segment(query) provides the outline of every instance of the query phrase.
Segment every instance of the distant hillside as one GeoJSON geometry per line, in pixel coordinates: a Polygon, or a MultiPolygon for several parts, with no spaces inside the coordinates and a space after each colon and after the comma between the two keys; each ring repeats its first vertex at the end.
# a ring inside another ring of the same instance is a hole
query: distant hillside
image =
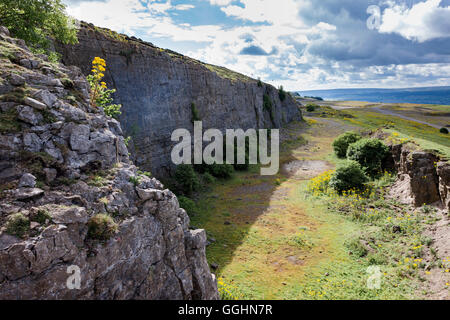
{"type": "Polygon", "coordinates": [[[344,89],[322,90],[298,91],[299,94],[303,96],[319,96],[326,100],[349,100],[374,102],[397,103],[437,104],[450,105],[450,86],[442,86],[440,87],[403,88],[401,89],[378,89],[374,88],[358,89],[344,89]]]}

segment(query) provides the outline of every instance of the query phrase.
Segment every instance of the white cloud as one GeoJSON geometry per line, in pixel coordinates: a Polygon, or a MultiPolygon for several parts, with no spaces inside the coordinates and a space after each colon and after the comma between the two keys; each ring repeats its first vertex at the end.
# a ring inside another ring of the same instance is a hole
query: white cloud
{"type": "MultiPolygon", "coordinates": [[[[220,6],[234,26],[217,24],[201,25],[191,25],[187,23],[177,23],[171,18],[177,10],[180,16],[187,10],[193,9],[193,5],[174,5],[175,1],[131,0],[109,0],[69,2],[69,13],[79,19],[120,32],[128,33],[156,43],[159,37],[182,43],[189,41],[196,44],[181,52],[187,55],[209,63],[226,67],[276,85],[282,85],[288,90],[329,88],[338,87],[390,87],[444,84],[450,80],[450,64],[434,64],[388,65],[355,66],[350,58],[358,62],[376,55],[377,51],[366,39],[365,29],[351,30],[355,45],[345,46],[348,29],[344,29],[348,21],[353,21],[346,10],[327,15],[327,11],[318,6],[305,6],[305,0],[240,0],[244,7],[233,5],[233,0],[205,0],[212,4],[220,6]],[[242,50],[250,47],[258,47],[270,55],[240,55],[242,50]],[[300,15],[303,12],[319,14],[306,24],[300,15]],[[243,26],[242,21],[255,23],[243,26]],[[316,51],[310,49],[316,44],[316,51]],[[327,51],[330,55],[320,55],[327,51]]],[[[440,0],[429,0],[423,3],[424,7],[409,8],[396,6],[393,1],[385,12],[381,32],[386,33],[396,32],[407,38],[419,41],[441,34],[442,27],[448,19],[448,8],[439,8],[440,0]],[[427,22],[431,15],[434,20],[432,24],[427,22]],[[436,17],[446,13],[447,19],[436,17]]],[[[361,25],[365,25],[365,9],[360,12],[362,16],[361,25]]],[[[336,8],[341,8],[341,0],[336,0],[336,8]]],[[[372,64],[384,63],[384,58],[372,64]]],[[[387,51],[386,45],[379,50],[387,51]]],[[[335,0],[326,0],[329,5],[335,0]]]]}
{"type": "Polygon", "coordinates": [[[232,0],[209,0],[209,2],[213,5],[224,6],[228,5],[232,2],[234,1],[232,0]]]}
{"type": "Polygon", "coordinates": [[[404,4],[398,4],[389,1],[390,7],[384,10],[382,17],[382,22],[379,31],[382,33],[397,33],[407,39],[422,42],[437,38],[450,36],[450,6],[446,7],[440,7],[442,0],[428,0],[418,3],[409,8],[404,4]]]}
{"type": "Polygon", "coordinates": [[[241,0],[240,2],[245,6],[242,7],[234,5],[230,5],[220,9],[229,16],[238,18],[244,20],[248,20],[254,22],[266,22],[279,25],[301,26],[301,21],[298,16],[298,12],[300,5],[300,1],[288,0],[241,0]]]}

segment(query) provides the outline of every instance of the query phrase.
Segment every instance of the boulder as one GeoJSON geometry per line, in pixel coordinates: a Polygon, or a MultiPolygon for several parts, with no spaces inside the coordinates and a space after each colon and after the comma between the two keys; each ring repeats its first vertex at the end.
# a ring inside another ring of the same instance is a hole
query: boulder
{"type": "Polygon", "coordinates": [[[18,119],[19,119],[27,123],[32,125],[36,125],[42,121],[43,120],[43,116],[39,113],[34,112],[34,109],[28,106],[27,106],[22,105],[17,107],[18,115],[18,119]]]}
{"type": "Polygon", "coordinates": [[[48,107],[45,104],[34,99],[29,97],[27,97],[24,99],[24,103],[29,106],[30,106],[38,110],[44,110],[48,107]]]}
{"type": "Polygon", "coordinates": [[[70,143],[71,149],[75,151],[79,151],[81,153],[86,153],[89,151],[91,143],[89,139],[90,137],[90,127],[86,125],[78,125],[74,127],[73,126],[70,136],[70,143]]]}
{"type": "Polygon", "coordinates": [[[36,185],[36,177],[31,174],[27,173],[25,173],[20,179],[18,187],[21,188],[34,188],[36,185]]]}
{"type": "Polygon", "coordinates": [[[13,73],[10,76],[9,82],[13,85],[16,86],[21,86],[25,84],[25,78],[17,74],[13,73]]]}
{"type": "Polygon", "coordinates": [[[27,200],[36,198],[41,196],[44,195],[44,191],[42,189],[36,188],[20,188],[16,190],[15,189],[14,195],[13,193],[15,199],[20,200],[27,200]]]}
{"type": "Polygon", "coordinates": [[[40,90],[32,96],[34,96],[36,98],[40,101],[42,101],[47,107],[52,108],[55,103],[58,100],[56,96],[48,91],[49,90],[40,90]]]}

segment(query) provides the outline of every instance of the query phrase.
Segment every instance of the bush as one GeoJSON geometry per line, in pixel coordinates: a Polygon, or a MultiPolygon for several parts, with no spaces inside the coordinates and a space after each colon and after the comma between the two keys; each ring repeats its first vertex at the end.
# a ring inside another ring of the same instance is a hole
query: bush
{"type": "Polygon", "coordinates": [[[262,79],[258,79],[257,85],[259,86],[257,87],[263,87],[263,84],[261,80],[262,79]]]}
{"type": "Polygon", "coordinates": [[[272,111],[272,102],[268,94],[264,94],[263,97],[263,109],[267,111],[272,111]]]}
{"type": "Polygon", "coordinates": [[[20,238],[24,238],[27,233],[29,232],[30,228],[30,223],[29,219],[19,212],[8,217],[6,224],[6,231],[8,234],[16,236],[20,238]]]}
{"type": "Polygon", "coordinates": [[[362,139],[361,135],[355,132],[351,131],[349,131],[339,136],[334,140],[333,145],[334,150],[336,155],[340,158],[345,158],[347,154],[348,147],[352,144],[362,139]]]}
{"type": "Polygon", "coordinates": [[[199,121],[201,121],[201,117],[200,119],[199,113],[197,109],[195,104],[193,103],[191,103],[192,122],[199,121]]]}
{"type": "Polygon", "coordinates": [[[189,198],[183,196],[179,196],[178,198],[179,204],[181,209],[182,208],[186,211],[189,216],[193,216],[194,215],[198,212],[198,208],[195,202],[189,198]]]}
{"type": "Polygon", "coordinates": [[[12,0],[2,0],[0,3],[0,18],[1,24],[8,28],[14,36],[25,40],[30,47],[38,48],[49,49],[51,42],[51,37],[65,44],[73,44],[77,43],[77,31],[73,24],[73,20],[65,14],[65,5],[59,0],[22,1],[12,0]]]}
{"type": "Polygon", "coordinates": [[[214,176],[213,176],[208,172],[206,172],[203,176],[203,181],[204,179],[205,183],[210,184],[214,183],[216,180],[214,176]]]}
{"type": "Polygon", "coordinates": [[[440,133],[447,134],[449,134],[449,130],[446,128],[444,127],[440,129],[440,133]]]}
{"type": "Polygon", "coordinates": [[[213,176],[217,178],[227,179],[231,177],[234,171],[234,169],[232,165],[226,164],[212,164],[214,165],[210,165],[207,167],[207,171],[213,176]]]}
{"type": "Polygon", "coordinates": [[[180,193],[190,195],[194,191],[198,190],[200,186],[200,182],[198,177],[192,166],[192,165],[181,164],[176,168],[174,176],[177,185],[177,189],[179,189],[180,193]]]}
{"type": "Polygon", "coordinates": [[[313,104],[308,104],[306,107],[306,111],[309,112],[313,112],[320,106],[313,104]]]}
{"type": "Polygon", "coordinates": [[[364,189],[364,184],[369,181],[361,167],[357,162],[353,161],[349,161],[344,164],[338,167],[333,175],[330,180],[329,186],[334,189],[339,193],[353,189],[358,190],[364,189]]]}
{"type": "Polygon", "coordinates": [[[52,218],[48,211],[43,209],[39,209],[38,212],[31,217],[31,220],[38,223],[42,225],[46,224],[46,222],[51,222],[52,220],[52,218]]]}
{"type": "Polygon", "coordinates": [[[382,166],[383,160],[385,160],[389,152],[388,148],[381,140],[377,139],[362,139],[350,145],[347,151],[347,158],[358,162],[367,174],[371,177],[376,177],[382,173],[382,166]]]}
{"type": "Polygon", "coordinates": [[[282,101],[283,102],[286,98],[286,92],[284,90],[283,86],[280,86],[278,93],[279,95],[280,101],[282,101]]]}
{"type": "Polygon", "coordinates": [[[118,230],[118,226],[110,216],[106,214],[98,214],[91,218],[88,223],[88,238],[97,240],[106,241],[110,239],[118,230]]]}

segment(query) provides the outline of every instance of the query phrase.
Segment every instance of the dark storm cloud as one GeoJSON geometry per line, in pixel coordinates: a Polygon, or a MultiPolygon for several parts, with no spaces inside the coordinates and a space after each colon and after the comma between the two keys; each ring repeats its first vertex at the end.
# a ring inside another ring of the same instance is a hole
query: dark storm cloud
{"type": "Polygon", "coordinates": [[[252,45],[242,49],[240,52],[241,55],[250,55],[261,56],[265,56],[269,54],[265,51],[265,50],[260,47],[253,45],[252,45]]]}
{"type": "MultiPolygon", "coordinates": [[[[312,1],[309,7],[301,9],[299,13],[301,18],[312,26],[322,21],[336,26],[336,31],[312,40],[305,50],[310,54],[324,59],[347,63],[360,67],[376,65],[405,64],[444,63],[450,63],[450,42],[448,38],[442,38],[426,41],[421,43],[406,39],[398,34],[382,34],[375,30],[369,30],[365,24],[369,15],[365,12],[369,5],[378,4],[378,1],[360,0],[323,0],[319,1],[312,1]]],[[[450,17],[444,17],[438,16],[431,22],[434,28],[441,30],[450,29],[450,17]]],[[[406,1],[411,5],[420,1],[406,1]]],[[[450,0],[445,0],[441,5],[450,2],[450,0]]]]}

